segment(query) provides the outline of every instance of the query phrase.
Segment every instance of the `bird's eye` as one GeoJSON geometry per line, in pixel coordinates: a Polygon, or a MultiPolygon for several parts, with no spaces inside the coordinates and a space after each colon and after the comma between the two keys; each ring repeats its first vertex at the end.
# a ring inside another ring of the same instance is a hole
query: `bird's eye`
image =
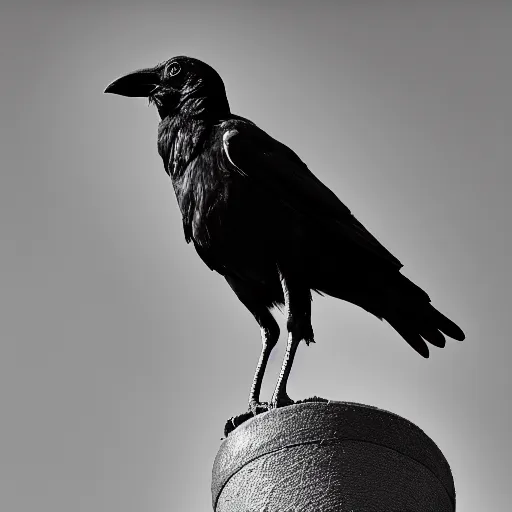
{"type": "Polygon", "coordinates": [[[168,71],[169,76],[173,77],[179,74],[181,70],[181,66],[176,62],[173,63],[169,65],[167,72],[168,71]]]}

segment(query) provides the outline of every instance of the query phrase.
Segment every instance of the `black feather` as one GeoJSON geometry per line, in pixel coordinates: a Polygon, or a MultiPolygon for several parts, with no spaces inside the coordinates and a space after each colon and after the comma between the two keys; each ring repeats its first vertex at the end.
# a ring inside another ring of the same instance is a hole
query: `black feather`
{"type": "Polygon", "coordinates": [[[421,331],[421,336],[427,341],[433,345],[437,347],[441,348],[445,347],[446,341],[442,333],[437,330],[430,328],[426,328],[421,331]]]}
{"type": "Polygon", "coordinates": [[[438,328],[448,336],[458,341],[463,341],[465,338],[465,334],[456,324],[434,308],[431,308],[435,311],[438,328]]]}
{"type": "Polygon", "coordinates": [[[389,321],[390,324],[415,351],[425,358],[429,358],[429,351],[428,347],[425,342],[419,334],[412,328],[407,325],[408,324],[393,321],[389,321]]]}

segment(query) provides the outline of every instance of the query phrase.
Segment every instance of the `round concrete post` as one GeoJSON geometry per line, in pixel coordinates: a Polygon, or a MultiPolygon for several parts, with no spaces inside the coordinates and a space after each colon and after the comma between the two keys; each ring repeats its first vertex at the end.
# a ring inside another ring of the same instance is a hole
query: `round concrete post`
{"type": "Polygon", "coordinates": [[[455,508],[455,492],[453,479],[448,463],[434,442],[419,428],[407,420],[392,413],[365,405],[345,402],[307,402],[277,409],[258,415],[241,424],[223,441],[214,463],[212,483],[212,499],[215,512],[453,512],[455,508]]]}

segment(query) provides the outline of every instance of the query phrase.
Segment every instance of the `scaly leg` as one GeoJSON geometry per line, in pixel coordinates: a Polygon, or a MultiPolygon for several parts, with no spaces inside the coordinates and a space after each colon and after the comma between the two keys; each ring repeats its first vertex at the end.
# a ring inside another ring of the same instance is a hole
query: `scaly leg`
{"type": "Polygon", "coordinates": [[[288,333],[288,341],[286,351],[277,383],[271,401],[271,407],[274,408],[291,404],[294,402],[288,396],[286,388],[291,369],[298,346],[301,340],[305,340],[307,344],[314,342],[311,321],[311,294],[309,288],[304,288],[299,279],[286,277],[281,274],[281,279],[286,303],[288,310],[288,319],[287,323],[288,333]]]}
{"type": "Polygon", "coordinates": [[[252,285],[246,281],[237,278],[233,276],[225,276],[226,280],[240,300],[255,318],[261,328],[262,348],[254,376],[249,397],[249,410],[254,413],[259,412],[257,408],[269,408],[259,402],[261,386],[268,361],[272,350],[277,343],[279,337],[280,331],[278,324],[269,310],[269,306],[271,306],[274,301],[279,299],[279,295],[280,289],[276,281],[277,295],[274,299],[272,295],[269,296],[265,287],[257,286],[252,285]]]}
{"type": "Polygon", "coordinates": [[[249,410],[256,414],[258,408],[262,406],[260,402],[260,394],[262,382],[268,361],[272,350],[277,343],[279,336],[279,328],[275,320],[270,313],[266,310],[267,315],[264,316],[265,320],[260,317],[257,319],[261,326],[261,330],[262,348],[254,376],[249,397],[249,410]]]}

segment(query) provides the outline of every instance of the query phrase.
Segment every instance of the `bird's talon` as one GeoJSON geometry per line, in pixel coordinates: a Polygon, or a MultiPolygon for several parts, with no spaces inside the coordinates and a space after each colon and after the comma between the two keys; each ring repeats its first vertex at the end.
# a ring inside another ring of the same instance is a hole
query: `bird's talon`
{"type": "Polygon", "coordinates": [[[249,404],[249,412],[250,412],[255,416],[260,413],[267,412],[270,408],[268,403],[264,402],[250,401],[249,404]]]}
{"type": "Polygon", "coordinates": [[[269,409],[274,409],[287,406],[292,405],[295,403],[289,396],[285,395],[279,397],[273,398],[270,404],[269,409]]]}

